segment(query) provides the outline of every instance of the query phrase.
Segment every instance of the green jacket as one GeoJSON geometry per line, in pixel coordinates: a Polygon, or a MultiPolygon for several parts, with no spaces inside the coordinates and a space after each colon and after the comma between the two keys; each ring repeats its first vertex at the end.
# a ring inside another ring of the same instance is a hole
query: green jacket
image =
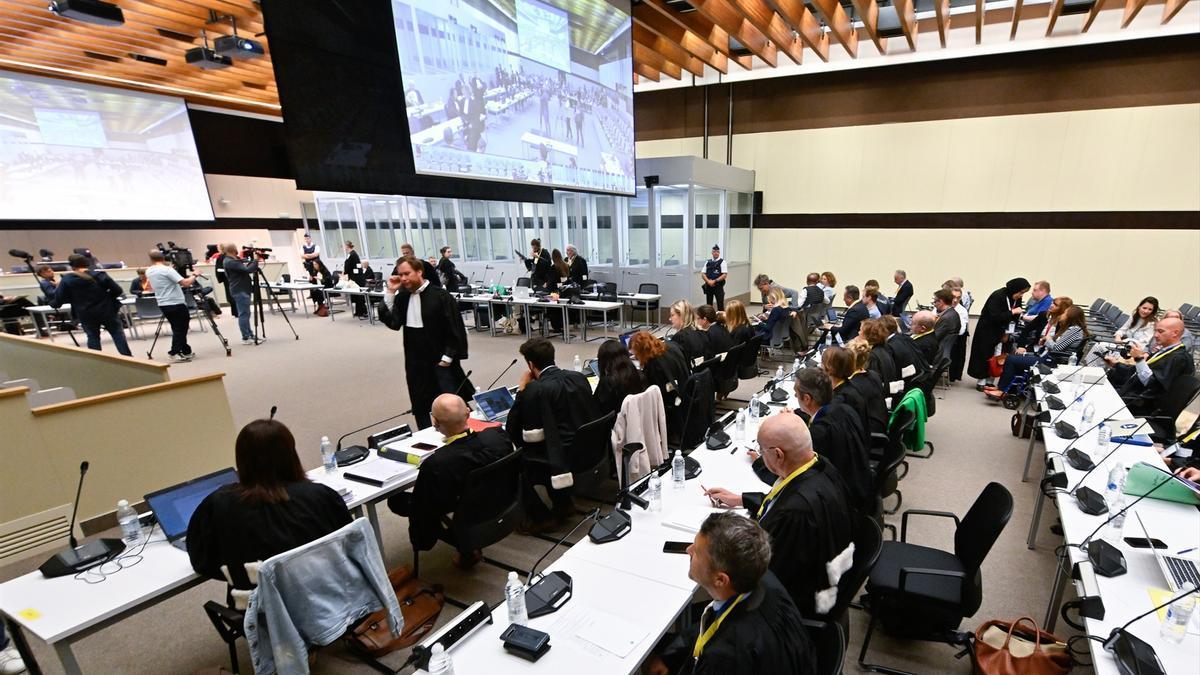
{"type": "Polygon", "coordinates": [[[925,425],[927,418],[926,400],[922,389],[916,388],[908,391],[895,408],[889,421],[889,427],[894,420],[897,412],[902,409],[910,409],[914,414],[915,422],[902,441],[910,452],[918,452],[924,448],[925,440],[925,425]]]}

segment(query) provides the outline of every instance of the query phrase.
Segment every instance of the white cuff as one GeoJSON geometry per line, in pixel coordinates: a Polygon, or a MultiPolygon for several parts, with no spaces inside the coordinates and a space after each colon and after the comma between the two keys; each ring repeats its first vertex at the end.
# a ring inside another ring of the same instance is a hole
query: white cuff
{"type": "Polygon", "coordinates": [[[450,363],[452,363],[452,358],[448,355],[442,355],[441,358],[441,362],[449,364],[450,363]]]}
{"type": "Polygon", "coordinates": [[[383,301],[390,312],[393,309],[395,301],[396,293],[389,288],[385,287],[383,301]]]}

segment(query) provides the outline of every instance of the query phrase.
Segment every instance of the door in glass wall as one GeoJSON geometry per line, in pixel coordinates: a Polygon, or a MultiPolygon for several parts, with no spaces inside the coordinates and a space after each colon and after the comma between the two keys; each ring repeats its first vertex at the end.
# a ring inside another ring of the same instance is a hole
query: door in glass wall
{"type": "MultiPolygon", "coordinates": [[[[615,197],[606,195],[595,196],[595,236],[596,246],[589,261],[589,265],[614,265],[615,240],[616,232],[615,227],[617,202],[615,197]]],[[[622,202],[626,201],[622,198],[622,202]]]]}
{"type": "Polygon", "coordinates": [[[515,257],[512,250],[512,242],[509,233],[506,204],[502,202],[487,202],[487,229],[491,250],[491,260],[511,260],[515,257]]]}
{"type": "Polygon", "coordinates": [[[409,234],[409,242],[413,246],[415,255],[421,259],[427,258],[434,249],[432,232],[433,226],[431,219],[430,200],[423,198],[407,198],[409,234]]]}
{"type": "Polygon", "coordinates": [[[724,196],[723,190],[695,186],[693,190],[693,241],[692,256],[695,267],[701,268],[711,256],[712,245],[719,245],[724,249],[720,230],[721,212],[724,196]]]}
{"type": "Polygon", "coordinates": [[[654,193],[657,200],[658,235],[657,258],[658,266],[662,268],[676,267],[687,263],[687,238],[685,224],[688,189],[686,186],[669,186],[655,189],[654,193]]]}
{"type": "Polygon", "coordinates": [[[732,262],[749,262],[750,258],[751,230],[753,207],[753,193],[746,193],[729,191],[725,194],[728,212],[728,249],[725,253],[726,259],[732,262]]]}
{"type": "Polygon", "coordinates": [[[328,260],[339,260],[345,257],[345,242],[349,241],[354,244],[356,249],[361,248],[362,242],[359,233],[355,199],[334,198],[321,200],[318,205],[321,220],[323,237],[322,246],[322,257],[328,260]]]}
{"type": "Polygon", "coordinates": [[[361,198],[360,203],[366,239],[366,248],[359,253],[363,259],[384,260],[393,260],[397,257],[397,250],[392,232],[397,225],[393,217],[394,210],[392,204],[396,200],[372,198],[361,198]]]}
{"type": "Polygon", "coordinates": [[[623,240],[625,245],[622,258],[622,264],[628,266],[648,266],[650,259],[650,247],[651,233],[648,212],[647,190],[643,188],[638,188],[635,195],[629,202],[629,215],[623,240]]]}

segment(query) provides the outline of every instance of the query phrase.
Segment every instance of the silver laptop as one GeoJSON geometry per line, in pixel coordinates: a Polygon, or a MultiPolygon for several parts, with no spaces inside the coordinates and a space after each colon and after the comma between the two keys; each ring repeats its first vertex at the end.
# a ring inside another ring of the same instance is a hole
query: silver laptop
{"type": "MultiPolygon", "coordinates": [[[[1184,583],[1190,583],[1200,589],[1200,573],[1195,562],[1181,557],[1163,554],[1158,548],[1150,547],[1172,592],[1180,591],[1184,583]]],[[[1152,539],[1139,513],[1134,513],[1148,543],[1152,539]]]]}
{"type": "Polygon", "coordinates": [[[502,387],[487,391],[474,394],[473,399],[480,411],[490,423],[506,419],[514,403],[514,398],[508,388],[502,387]]]}

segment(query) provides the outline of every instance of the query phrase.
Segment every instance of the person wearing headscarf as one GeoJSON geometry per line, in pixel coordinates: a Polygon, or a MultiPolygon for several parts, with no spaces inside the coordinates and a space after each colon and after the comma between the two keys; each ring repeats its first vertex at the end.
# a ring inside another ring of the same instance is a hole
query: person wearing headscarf
{"type": "Polygon", "coordinates": [[[1022,312],[1022,297],[1030,290],[1031,286],[1027,279],[1018,277],[1010,280],[1003,287],[992,292],[986,301],[979,316],[972,341],[967,374],[977,379],[977,389],[981,391],[995,380],[989,373],[989,359],[998,353],[1022,312]]]}

